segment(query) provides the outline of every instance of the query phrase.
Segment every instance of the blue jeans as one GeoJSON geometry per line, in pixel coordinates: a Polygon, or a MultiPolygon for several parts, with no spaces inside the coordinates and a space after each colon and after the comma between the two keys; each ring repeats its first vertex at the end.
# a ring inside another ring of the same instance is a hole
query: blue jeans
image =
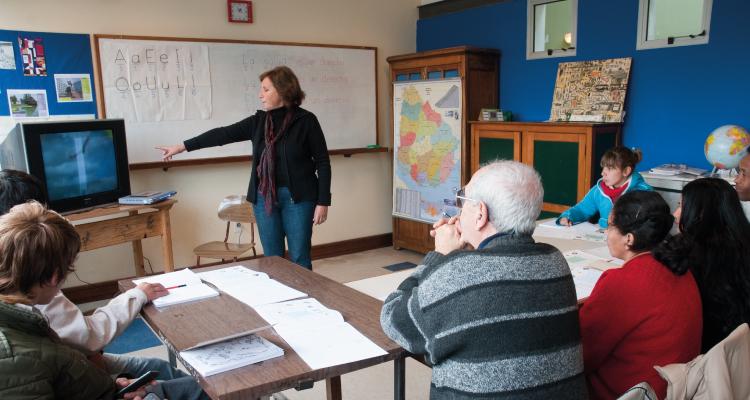
{"type": "Polygon", "coordinates": [[[260,192],[257,193],[256,202],[254,206],[254,210],[261,242],[265,256],[284,256],[284,240],[286,236],[289,252],[289,257],[291,261],[308,269],[312,269],[310,252],[314,209],[316,204],[310,201],[302,202],[294,202],[288,187],[278,187],[277,192],[277,202],[273,205],[271,215],[267,214],[265,208],[265,200],[260,192]]]}
{"type": "Polygon", "coordinates": [[[171,400],[200,400],[209,399],[196,380],[191,376],[176,368],[172,368],[168,361],[157,358],[136,357],[106,353],[103,358],[106,366],[109,373],[114,375],[125,373],[132,375],[136,378],[152,370],[159,371],[157,384],[147,389],[150,392],[155,394],[160,398],[167,398],[171,400]]]}

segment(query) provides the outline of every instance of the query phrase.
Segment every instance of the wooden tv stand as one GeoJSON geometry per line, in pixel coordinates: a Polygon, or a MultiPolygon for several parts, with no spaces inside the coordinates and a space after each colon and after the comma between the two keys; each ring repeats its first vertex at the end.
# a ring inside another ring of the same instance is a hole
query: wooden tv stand
{"type": "Polygon", "coordinates": [[[75,227],[81,238],[81,252],[128,242],[132,242],[136,276],[145,276],[145,270],[141,239],[156,236],[161,236],[165,272],[170,272],[174,270],[169,212],[170,208],[178,201],[172,198],[161,202],[149,205],[125,205],[115,204],[64,215],[75,227]],[[95,219],[89,222],[82,222],[90,219],[95,219]]]}

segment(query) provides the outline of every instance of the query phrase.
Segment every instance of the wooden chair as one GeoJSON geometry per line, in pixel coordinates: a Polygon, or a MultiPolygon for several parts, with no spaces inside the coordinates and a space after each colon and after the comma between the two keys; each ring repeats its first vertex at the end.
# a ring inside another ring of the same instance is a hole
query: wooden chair
{"type": "Polygon", "coordinates": [[[201,257],[220,259],[223,261],[230,259],[235,261],[243,254],[252,249],[253,255],[257,256],[255,245],[255,218],[252,205],[246,200],[245,196],[232,195],[227,197],[221,202],[218,212],[218,216],[221,220],[226,221],[226,229],[224,241],[212,241],[195,247],[193,251],[197,258],[196,265],[200,265],[201,257]],[[229,236],[230,229],[233,222],[250,225],[250,243],[239,243],[239,237],[237,243],[229,243],[229,236]]]}

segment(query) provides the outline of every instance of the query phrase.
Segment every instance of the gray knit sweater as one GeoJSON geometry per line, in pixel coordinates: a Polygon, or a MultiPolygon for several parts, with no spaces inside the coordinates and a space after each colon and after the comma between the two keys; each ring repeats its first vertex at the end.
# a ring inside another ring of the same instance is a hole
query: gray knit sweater
{"type": "Polygon", "coordinates": [[[505,399],[587,399],[582,356],[575,289],[568,265],[560,252],[550,245],[535,242],[530,236],[505,235],[493,238],[483,249],[474,251],[456,251],[444,256],[435,252],[428,253],[421,266],[386,299],[381,314],[381,323],[385,333],[413,354],[424,354],[433,367],[430,399],[500,398],[505,399]]]}

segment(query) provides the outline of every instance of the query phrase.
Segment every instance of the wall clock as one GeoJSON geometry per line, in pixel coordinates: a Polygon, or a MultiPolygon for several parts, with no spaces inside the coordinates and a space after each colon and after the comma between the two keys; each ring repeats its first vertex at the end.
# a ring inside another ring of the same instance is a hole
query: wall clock
{"type": "Polygon", "coordinates": [[[228,22],[252,23],[252,2],[243,0],[228,0],[227,4],[228,10],[228,22]]]}

